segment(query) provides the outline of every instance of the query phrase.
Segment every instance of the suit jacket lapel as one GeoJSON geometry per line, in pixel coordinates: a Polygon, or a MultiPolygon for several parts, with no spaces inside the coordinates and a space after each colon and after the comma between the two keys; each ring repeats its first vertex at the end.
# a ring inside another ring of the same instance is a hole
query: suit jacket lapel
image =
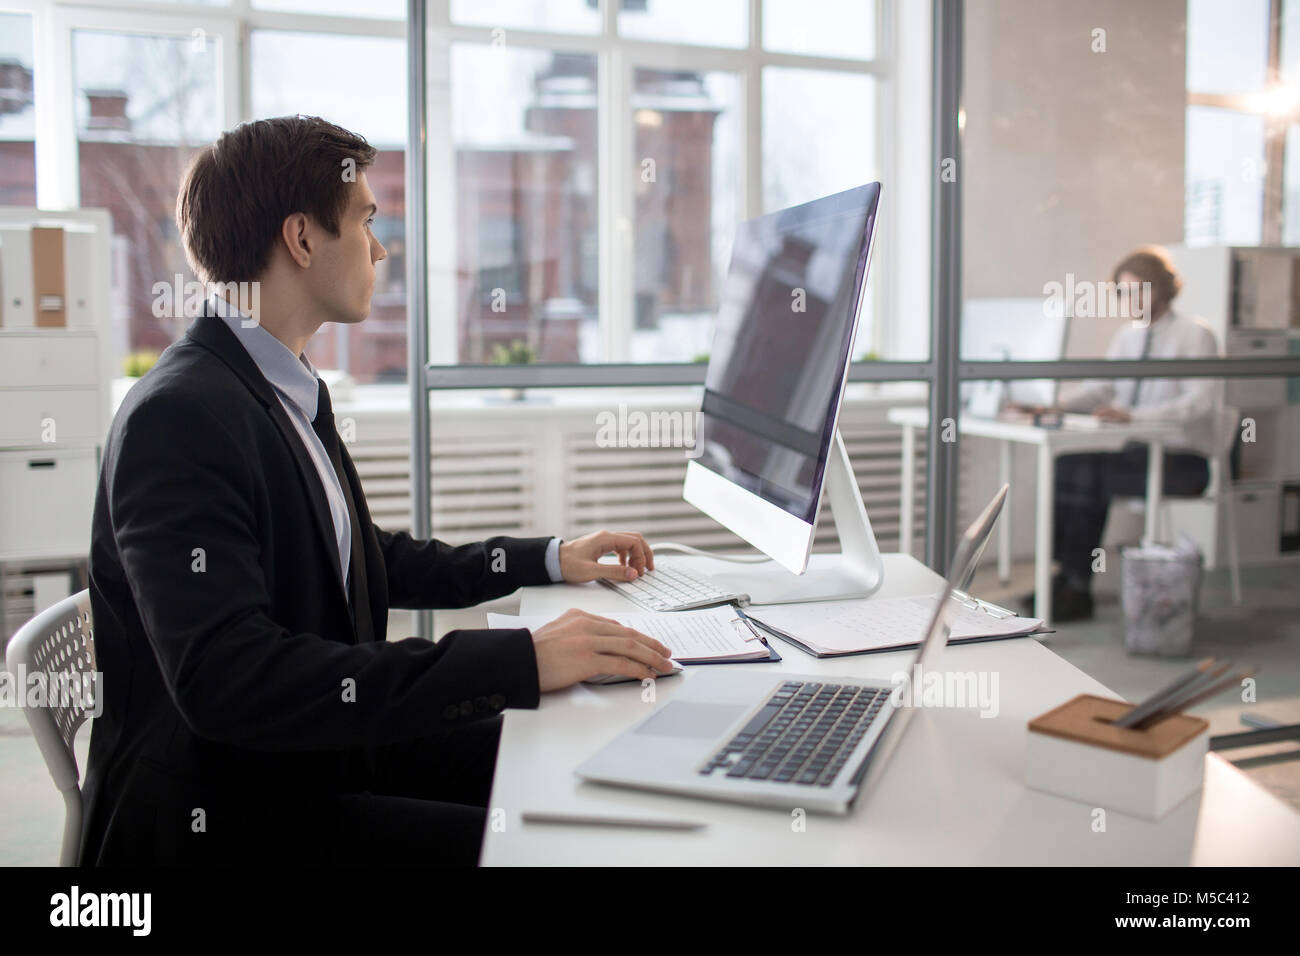
{"type": "MultiPolygon", "coordinates": [[[[327,499],[314,463],[273,389],[243,346],[221,317],[210,312],[210,304],[205,300],[204,311],[187,330],[186,337],[212,351],[235,372],[266,409],[292,454],[310,501],[319,543],[330,556],[337,555],[337,542],[327,499]]],[[[347,611],[347,596],[344,580],[337,559],[328,561],[333,570],[338,593],[347,611]]]]}

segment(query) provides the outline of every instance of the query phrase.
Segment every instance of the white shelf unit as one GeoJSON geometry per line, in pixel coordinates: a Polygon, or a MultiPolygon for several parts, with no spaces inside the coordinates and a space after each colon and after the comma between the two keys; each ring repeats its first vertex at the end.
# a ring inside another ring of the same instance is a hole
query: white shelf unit
{"type": "Polygon", "coordinates": [[[102,443],[111,418],[108,388],[114,371],[104,337],[110,309],[110,217],[106,210],[47,211],[23,207],[0,207],[0,428],[0,623],[6,638],[35,612],[35,578],[82,570],[88,556],[92,513],[102,443]],[[31,231],[34,226],[61,228],[63,247],[63,302],[41,301],[34,281],[31,231]],[[42,328],[37,322],[41,310],[62,305],[64,325],[42,328]]]}
{"type": "MultiPolygon", "coordinates": [[[[1176,304],[1180,310],[1202,316],[1213,326],[1227,358],[1277,357],[1300,354],[1300,247],[1170,246],[1170,250],[1185,284],[1176,304]]],[[[1300,550],[1281,551],[1284,501],[1288,488],[1300,487],[1300,390],[1285,378],[1240,379],[1226,381],[1225,402],[1255,422],[1255,442],[1238,442],[1238,474],[1231,487],[1237,515],[1240,562],[1244,565],[1300,560],[1300,550]]],[[[1188,533],[1202,548],[1210,568],[1226,564],[1225,519],[1221,509],[1209,500],[1169,499],[1169,530],[1188,533]]]]}

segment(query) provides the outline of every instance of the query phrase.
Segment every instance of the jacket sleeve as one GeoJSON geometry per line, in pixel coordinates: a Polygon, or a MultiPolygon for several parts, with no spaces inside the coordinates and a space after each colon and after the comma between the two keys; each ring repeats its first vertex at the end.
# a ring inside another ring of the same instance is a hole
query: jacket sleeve
{"type": "Polygon", "coordinates": [[[519,538],[502,536],[454,547],[435,539],[419,540],[405,532],[387,533],[376,526],[375,530],[385,562],[390,607],[418,609],[465,607],[506,595],[523,586],[548,584],[552,581],[545,565],[545,553],[551,537],[519,538]]]}
{"type": "MultiPolygon", "coordinates": [[[[272,619],[258,530],[272,516],[260,513],[258,482],[245,448],[233,437],[220,416],[192,397],[156,392],[131,409],[110,438],[105,457],[110,518],[121,563],[164,684],[184,720],[197,735],[215,741],[265,751],[335,749],[410,740],[456,721],[489,717],[505,707],[536,707],[539,697],[536,663],[531,636],[525,628],[452,633],[435,643],[417,639],[349,645],[311,633],[293,633],[272,619]]],[[[130,677],[105,674],[105,694],[114,694],[112,682],[130,677]]]]}

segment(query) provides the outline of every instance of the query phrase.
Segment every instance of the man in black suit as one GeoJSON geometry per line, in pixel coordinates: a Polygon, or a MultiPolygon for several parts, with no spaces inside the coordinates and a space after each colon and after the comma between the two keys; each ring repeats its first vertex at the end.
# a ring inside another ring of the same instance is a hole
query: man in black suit
{"type": "Polygon", "coordinates": [[[354,465],[334,426],[328,390],[302,352],[324,322],[360,323],[369,313],[376,263],[386,253],[369,228],[377,205],[364,176],[376,153],[362,138],[317,118],[299,116],[243,124],[199,152],[181,183],[176,219],[194,272],[216,290],[195,322],[123,400],[106,441],[93,518],[89,576],[97,667],[103,674],[103,714],[94,722],[85,788],[82,864],[303,862],[474,864],[479,856],[503,708],[537,706],[540,694],[606,672],[644,679],[669,670],[666,646],[608,619],[572,610],[540,629],[452,631],[440,640],[386,641],[388,608],[463,607],[544,582],[635,576],[654,566],[651,550],[638,534],[601,532],[571,541],[499,537],[458,547],[374,527],[354,465]],[[597,560],[614,551],[618,565],[597,560]]]}

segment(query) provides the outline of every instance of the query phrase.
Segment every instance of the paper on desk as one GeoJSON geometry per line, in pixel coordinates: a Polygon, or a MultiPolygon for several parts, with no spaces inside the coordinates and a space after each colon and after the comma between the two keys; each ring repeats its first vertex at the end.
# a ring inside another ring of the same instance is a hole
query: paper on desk
{"type": "MultiPolygon", "coordinates": [[[[757,634],[729,605],[703,609],[675,612],[637,612],[602,615],[659,640],[670,649],[672,659],[685,663],[725,660],[744,660],[769,657],[770,651],[757,634]]],[[[489,628],[538,628],[554,619],[546,616],[517,616],[489,613],[487,617],[489,628]]]]}
{"type": "MultiPolygon", "coordinates": [[[[818,653],[837,654],[917,646],[930,622],[938,598],[932,594],[888,599],[866,599],[766,606],[747,609],[750,617],[787,635],[818,653]]],[[[996,615],[951,598],[945,598],[949,601],[950,641],[1022,635],[1037,629],[1043,622],[1038,619],[996,615]]]]}

